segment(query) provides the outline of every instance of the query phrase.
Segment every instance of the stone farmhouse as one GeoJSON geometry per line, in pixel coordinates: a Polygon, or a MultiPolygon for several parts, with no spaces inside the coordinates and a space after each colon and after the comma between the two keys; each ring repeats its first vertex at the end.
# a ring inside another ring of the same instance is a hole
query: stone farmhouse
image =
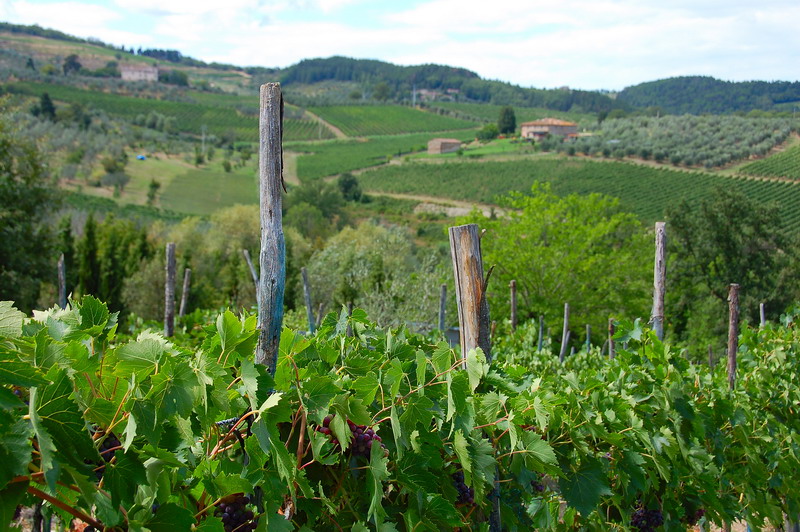
{"type": "Polygon", "coordinates": [[[122,79],[125,81],[149,81],[158,82],[158,68],[154,66],[144,65],[139,65],[121,64],[119,67],[122,79]]]}
{"type": "Polygon", "coordinates": [[[562,120],[553,118],[546,118],[520,124],[521,128],[521,138],[531,138],[535,140],[539,140],[549,135],[556,135],[568,138],[577,137],[577,124],[572,122],[562,120]]]}
{"type": "Polygon", "coordinates": [[[444,154],[458,151],[461,147],[461,141],[457,139],[440,138],[436,138],[428,141],[428,154],[444,154]]]}

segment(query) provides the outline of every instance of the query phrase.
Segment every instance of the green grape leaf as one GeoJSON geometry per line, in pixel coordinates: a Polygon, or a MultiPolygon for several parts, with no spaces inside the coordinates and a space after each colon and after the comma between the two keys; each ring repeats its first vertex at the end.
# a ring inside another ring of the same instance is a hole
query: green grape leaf
{"type": "Polygon", "coordinates": [[[161,358],[165,352],[165,346],[154,338],[144,338],[140,335],[138,340],[125,344],[116,350],[116,354],[118,362],[114,369],[114,375],[118,376],[122,378],[127,378],[134,374],[137,376],[137,381],[141,382],[149,375],[154,372],[161,358]]]}
{"type": "Polygon", "coordinates": [[[371,371],[365,376],[360,377],[353,382],[351,388],[362,401],[366,404],[371,404],[374,400],[377,393],[380,388],[380,383],[375,373],[371,371]]]}
{"type": "Polygon", "coordinates": [[[155,514],[143,524],[153,532],[175,532],[181,530],[191,530],[192,526],[195,522],[193,513],[189,509],[182,508],[174,503],[168,503],[160,506],[155,514]]]}
{"type": "Polygon", "coordinates": [[[15,482],[0,490],[0,524],[6,526],[12,522],[17,507],[25,497],[29,482],[15,482]]]}
{"type": "Polygon", "coordinates": [[[194,373],[189,365],[168,358],[157,373],[151,377],[152,387],[145,398],[151,401],[158,410],[168,417],[176,414],[182,417],[186,417],[190,415],[193,409],[195,389],[200,386],[194,373]]]}
{"type": "Polygon", "coordinates": [[[480,383],[481,379],[487,375],[489,367],[484,353],[478,348],[469,351],[466,358],[466,369],[469,377],[470,389],[474,392],[477,387],[480,383]]]}
{"type": "Polygon", "coordinates": [[[554,451],[548,442],[543,440],[539,434],[529,431],[523,431],[521,439],[518,446],[520,450],[524,450],[524,457],[526,466],[529,470],[545,472],[556,474],[559,473],[557,467],[558,463],[554,451]]]}
{"type": "Polygon", "coordinates": [[[133,502],[133,498],[139,485],[147,485],[148,481],[145,468],[143,464],[133,452],[118,452],[115,453],[115,459],[113,463],[106,464],[104,472],[104,477],[106,484],[110,489],[112,496],[112,503],[114,507],[118,507],[121,503],[127,506],[133,502]]]}
{"type": "Polygon", "coordinates": [[[12,301],[0,301],[0,336],[10,338],[18,338],[22,336],[23,325],[26,317],[24,313],[15,308],[12,301]]]}
{"type": "Polygon", "coordinates": [[[46,385],[49,381],[45,377],[41,370],[29,362],[23,361],[14,353],[6,351],[0,348],[0,383],[18,386],[29,387],[46,385]]]}
{"type": "Polygon", "coordinates": [[[377,526],[380,527],[384,518],[386,517],[386,513],[382,505],[383,493],[383,481],[389,478],[388,467],[388,458],[384,456],[383,448],[375,442],[371,447],[370,456],[370,466],[367,471],[367,486],[370,498],[370,504],[368,512],[368,519],[373,518],[377,526]]]}
{"type": "Polygon", "coordinates": [[[109,312],[106,305],[90,295],[87,295],[82,298],[79,309],[81,320],[80,325],[80,329],[86,333],[95,336],[101,334],[109,320],[109,312]]]}
{"type": "Polygon", "coordinates": [[[209,516],[202,521],[195,529],[198,532],[225,532],[224,525],[219,517],[209,516]]]}
{"type": "Polygon", "coordinates": [[[335,385],[332,379],[327,376],[314,376],[301,382],[301,398],[308,412],[311,413],[326,409],[331,400],[338,394],[342,392],[341,388],[335,385]]]}
{"type": "Polygon", "coordinates": [[[434,404],[428,397],[413,394],[408,400],[405,410],[399,420],[404,432],[409,434],[419,425],[422,429],[427,431],[433,418],[433,409],[434,404]]]}
{"type": "Polygon", "coordinates": [[[467,400],[470,393],[468,377],[466,373],[462,371],[452,372],[447,374],[447,394],[447,412],[446,419],[449,421],[457,414],[464,412],[467,407],[467,400]]]}
{"type": "Polygon", "coordinates": [[[598,505],[602,496],[612,494],[601,464],[597,459],[585,458],[576,471],[566,471],[564,477],[559,479],[559,485],[562,494],[568,504],[576,509],[586,518],[598,505]]]}

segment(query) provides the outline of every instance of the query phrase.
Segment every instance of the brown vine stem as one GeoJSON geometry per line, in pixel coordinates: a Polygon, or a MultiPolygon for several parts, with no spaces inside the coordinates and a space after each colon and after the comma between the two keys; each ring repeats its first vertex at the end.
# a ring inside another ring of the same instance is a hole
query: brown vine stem
{"type": "Polygon", "coordinates": [[[298,466],[302,464],[303,459],[307,453],[305,446],[305,435],[307,427],[307,418],[306,411],[303,407],[301,423],[298,439],[298,445],[296,454],[298,466]]]}
{"type": "Polygon", "coordinates": [[[103,530],[104,526],[102,524],[91,517],[61,501],[31,486],[27,488],[28,493],[29,493],[48,502],[75,517],[99,530],[103,530]]]}
{"type": "Polygon", "coordinates": [[[213,457],[220,452],[220,447],[228,441],[233,435],[235,431],[243,421],[252,416],[258,413],[258,411],[252,410],[243,415],[229,430],[225,435],[216,445],[212,450],[209,456],[213,457]]]}

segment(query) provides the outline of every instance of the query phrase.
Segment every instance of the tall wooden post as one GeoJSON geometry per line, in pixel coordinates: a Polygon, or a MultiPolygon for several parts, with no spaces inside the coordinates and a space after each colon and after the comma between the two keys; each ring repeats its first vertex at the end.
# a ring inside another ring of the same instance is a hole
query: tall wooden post
{"type": "Polygon", "coordinates": [[[254,284],[256,295],[257,302],[258,304],[259,286],[259,278],[253,263],[251,257],[250,253],[248,249],[242,249],[242,252],[247,264],[254,284]]]}
{"type": "Polygon", "coordinates": [[[460,331],[460,338],[462,358],[465,367],[467,353],[472,349],[481,348],[489,361],[491,360],[489,308],[485,293],[485,283],[478,227],[476,224],[449,227],[449,234],[454,272],[460,331]]]}
{"type": "Polygon", "coordinates": [[[729,317],[727,365],[729,386],[731,390],[734,389],[736,376],[739,327],[739,284],[732,283],[729,287],[729,294],[728,298],[729,308],[729,317]]]}
{"type": "Polygon", "coordinates": [[[568,341],[569,339],[569,304],[565,302],[564,307],[564,321],[562,333],[561,349],[560,350],[559,359],[563,364],[566,354],[568,341]]]}
{"type": "Polygon", "coordinates": [[[539,315],[539,320],[538,341],[537,350],[539,352],[541,352],[543,348],[544,322],[543,319],[543,315],[539,315]]]}
{"type": "Polygon", "coordinates": [[[301,270],[301,274],[303,285],[304,300],[307,311],[307,317],[308,321],[309,333],[312,334],[315,332],[315,319],[312,304],[311,291],[306,268],[302,266],[301,270]]]}
{"type": "Polygon", "coordinates": [[[65,259],[63,252],[59,258],[57,263],[58,277],[58,303],[60,308],[65,309],[67,302],[66,282],[65,259]]]}
{"type": "Polygon", "coordinates": [[[167,338],[174,335],[175,304],[176,261],[175,254],[175,243],[171,242],[166,244],[165,275],[166,273],[165,286],[165,303],[164,326],[164,334],[167,338]]]}
{"type": "Polygon", "coordinates": [[[282,322],[286,272],[285,259],[285,241],[282,226],[282,200],[281,193],[284,186],[283,180],[282,125],[284,103],[279,83],[267,83],[260,87],[260,122],[259,171],[261,246],[259,259],[260,275],[258,286],[258,322],[259,336],[256,351],[255,362],[266,365],[270,374],[275,375],[282,322]]]}
{"type": "Polygon", "coordinates": [[[659,340],[663,340],[664,334],[663,328],[664,320],[664,306],[666,286],[666,237],[665,222],[656,222],[655,227],[655,251],[654,274],[654,287],[653,306],[651,316],[651,322],[659,340]]]}
{"type": "Polygon", "coordinates": [[[445,315],[446,311],[447,289],[447,285],[444,283],[442,283],[440,289],[440,299],[438,319],[438,327],[440,331],[445,331],[445,315]]]}
{"type": "Polygon", "coordinates": [[[608,323],[608,332],[609,354],[609,358],[614,359],[616,355],[615,348],[615,342],[613,337],[615,333],[615,324],[613,318],[609,318],[608,323]]]}
{"type": "Polygon", "coordinates": [[[512,332],[515,332],[517,327],[517,300],[516,281],[511,279],[510,284],[510,288],[511,324],[511,328],[512,332]]]}
{"type": "Polygon", "coordinates": [[[714,356],[713,349],[711,344],[709,344],[708,347],[708,362],[709,368],[713,368],[714,366],[714,356]]]}
{"type": "Polygon", "coordinates": [[[191,273],[191,268],[185,268],[182,289],[180,306],[178,315],[181,317],[185,316],[187,308],[188,300],[188,296],[190,287],[191,273]]]}
{"type": "Polygon", "coordinates": [[[766,324],[765,305],[764,303],[760,303],[759,307],[760,321],[760,327],[763,328],[766,324]]]}
{"type": "Polygon", "coordinates": [[[590,324],[586,324],[586,343],[585,345],[587,353],[589,352],[591,345],[591,326],[590,324]]]}

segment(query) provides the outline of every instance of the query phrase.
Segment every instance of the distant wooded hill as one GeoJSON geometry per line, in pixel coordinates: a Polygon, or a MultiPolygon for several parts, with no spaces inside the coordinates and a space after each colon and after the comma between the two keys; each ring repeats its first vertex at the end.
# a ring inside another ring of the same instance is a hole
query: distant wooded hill
{"type": "Polygon", "coordinates": [[[618,94],[617,100],[635,108],[660,107],[665,114],[722,114],[755,110],[773,111],[778,110],[792,110],[795,104],[800,105],[800,82],[772,81],[729,82],[706,76],[686,76],[666,79],[644,83],[626,88],[618,94]]]}

